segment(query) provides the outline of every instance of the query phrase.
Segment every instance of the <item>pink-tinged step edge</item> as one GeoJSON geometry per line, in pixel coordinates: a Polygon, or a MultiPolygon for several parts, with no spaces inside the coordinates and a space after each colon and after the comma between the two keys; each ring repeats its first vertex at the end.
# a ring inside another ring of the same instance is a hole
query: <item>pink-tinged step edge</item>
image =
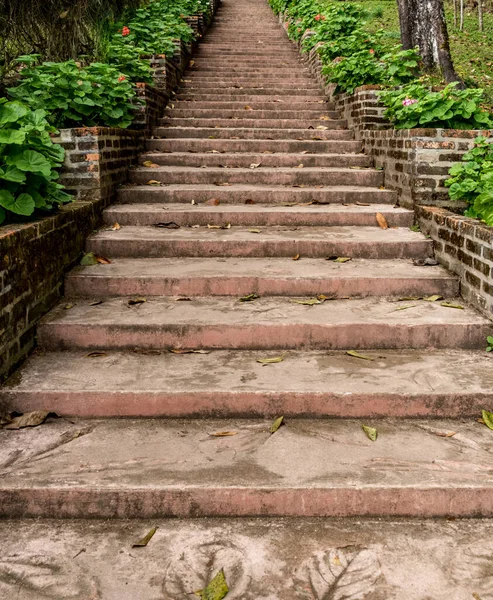
{"type": "Polygon", "coordinates": [[[0,400],[12,410],[54,410],[60,415],[86,417],[133,416],[200,417],[250,417],[283,415],[302,417],[477,417],[483,408],[493,408],[493,375],[490,358],[482,351],[391,351],[365,350],[363,359],[340,352],[287,352],[282,362],[264,366],[256,360],[275,354],[258,351],[213,351],[207,354],[176,354],[165,351],[150,353],[143,347],[129,352],[113,352],[107,349],[102,356],[91,357],[82,352],[60,353],[36,352],[0,391],[0,400]]]}
{"type": "Polygon", "coordinates": [[[204,488],[191,486],[187,489],[94,489],[90,487],[56,488],[0,489],[0,518],[38,517],[51,518],[155,518],[244,517],[267,516],[300,517],[413,517],[430,518],[459,517],[493,518],[493,489],[479,485],[460,489],[434,488],[340,489],[264,489],[233,488],[223,489],[212,486],[204,488]]]}
{"type": "Polygon", "coordinates": [[[40,410],[51,410],[64,417],[98,418],[119,417],[211,418],[235,418],[276,417],[281,414],[293,418],[444,418],[476,418],[486,405],[493,407],[493,392],[480,394],[466,392],[448,395],[423,393],[418,395],[381,393],[344,395],[331,393],[250,391],[157,392],[153,391],[131,392],[117,390],[111,391],[82,391],[62,392],[56,391],[4,392],[4,403],[17,411],[26,412],[40,410]]]}

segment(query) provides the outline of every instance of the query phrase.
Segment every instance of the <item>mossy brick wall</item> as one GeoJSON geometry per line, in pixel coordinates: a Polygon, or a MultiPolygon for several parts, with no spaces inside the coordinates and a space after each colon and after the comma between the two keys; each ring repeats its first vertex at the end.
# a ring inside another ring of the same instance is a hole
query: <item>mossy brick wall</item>
{"type": "Polygon", "coordinates": [[[416,213],[422,231],[433,239],[435,248],[435,256],[445,268],[459,276],[462,296],[469,302],[489,317],[493,318],[493,227],[489,227],[473,219],[458,215],[440,207],[417,206],[416,213]]]}
{"type": "Polygon", "coordinates": [[[77,202],[63,208],[58,214],[33,223],[0,227],[0,381],[10,374],[17,364],[28,355],[35,343],[35,329],[38,321],[61,297],[64,272],[73,265],[80,255],[85,243],[85,239],[100,222],[103,200],[91,202],[77,202]]]}
{"type": "MultiPolygon", "coordinates": [[[[34,222],[0,226],[0,382],[7,377],[35,346],[36,325],[40,318],[56,304],[63,292],[63,280],[65,272],[76,264],[82,253],[87,236],[101,224],[102,211],[112,201],[116,188],[127,180],[128,167],[137,162],[138,155],[143,149],[146,136],[162,114],[173,89],[178,85],[184,69],[188,64],[195,46],[180,43],[174,56],[161,61],[158,56],[152,66],[162,69],[162,87],[138,84],[138,94],[143,103],[137,111],[133,129],[127,130],[98,127],[62,130],[54,140],[66,149],[66,158],[60,180],[75,197],[75,202],[62,208],[59,213],[34,222]]],[[[191,18],[192,25],[201,37],[221,1],[210,0],[211,14],[191,18]]]]}
{"type": "Polygon", "coordinates": [[[143,150],[144,140],[143,132],[134,130],[127,130],[99,127],[60,130],[59,137],[53,139],[65,148],[66,155],[60,181],[77,200],[101,200],[106,204],[110,202],[117,187],[126,181],[129,167],[136,162],[138,155],[143,150]]]}
{"type": "Polygon", "coordinates": [[[390,130],[370,130],[361,131],[365,152],[374,158],[376,167],[384,168],[385,175],[385,186],[399,191],[400,206],[411,208],[422,204],[461,208],[461,204],[450,200],[447,189],[444,184],[451,166],[460,160],[464,153],[472,147],[475,139],[478,135],[490,136],[493,131],[474,131],[435,129],[390,130]]]}

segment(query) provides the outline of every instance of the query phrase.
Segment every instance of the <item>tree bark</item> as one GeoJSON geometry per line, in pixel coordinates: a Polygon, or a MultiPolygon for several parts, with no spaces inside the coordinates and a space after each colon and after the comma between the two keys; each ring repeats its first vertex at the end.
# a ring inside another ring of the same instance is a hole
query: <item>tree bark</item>
{"type": "Polygon", "coordinates": [[[483,32],[484,31],[483,14],[483,2],[482,0],[478,0],[478,17],[479,31],[483,32]]]}
{"type": "Polygon", "coordinates": [[[448,32],[445,17],[443,0],[397,0],[401,30],[401,41],[404,49],[418,47],[425,68],[428,72],[440,67],[446,82],[458,81],[462,83],[455,71],[450,51],[448,32]]]}
{"type": "Polygon", "coordinates": [[[459,26],[460,31],[463,31],[464,29],[464,15],[465,11],[464,0],[460,0],[460,28],[459,26]]]}

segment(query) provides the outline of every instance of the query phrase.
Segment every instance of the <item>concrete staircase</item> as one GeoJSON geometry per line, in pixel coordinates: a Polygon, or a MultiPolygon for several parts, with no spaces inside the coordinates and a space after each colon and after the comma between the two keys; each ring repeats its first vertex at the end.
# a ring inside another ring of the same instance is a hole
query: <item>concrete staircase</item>
{"type": "MultiPolygon", "coordinates": [[[[170,534],[149,542],[172,560],[156,585],[140,559],[129,563],[113,549],[122,541],[111,522],[98,525],[110,539],[102,551],[94,525],[56,522],[58,542],[46,550],[64,573],[72,555],[82,548],[79,596],[70,587],[46,598],[181,598],[197,589],[224,566],[231,591],[227,598],[324,598],[421,600],[425,598],[491,598],[491,576],[470,589],[449,565],[447,528],[441,523],[421,522],[421,530],[401,519],[385,525],[371,518],[492,517],[493,511],[492,432],[476,421],[483,408],[493,408],[491,361],[483,349],[493,324],[462,303],[456,279],[438,266],[418,266],[412,263],[433,256],[432,241],[412,229],[414,214],[398,207],[395,193],[384,188],[384,173],[375,169],[351,131],[322,94],[264,0],[225,0],[182,85],[115,204],[105,211],[106,227],[88,239],[87,250],[109,259],[111,263],[77,268],[66,277],[66,299],[42,321],[38,331],[39,350],[3,389],[3,396],[19,411],[48,409],[70,418],[18,433],[0,430],[0,514],[12,517],[137,519],[121,527],[129,536],[158,522],[170,534]],[[260,536],[257,529],[277,526],[283,543],[260,536]],[[365,437],[361,424],[376,426],[380,436],[375,443],[365,437]],[[162,522],[167,517],[221,518],[217,521],[162,522]],[[287,424],[271,435],[269,422],[283,414],[287,424]],[[234,521],[233,517],[273,517],[277,520],[234,521]],[[341,522],[313,521],[321,517],[346,518],[341,522]],[[406,566],[406,577],[397,577],[398,564],[406,566]],[[267,364],[257,361],[278,356],[282,361],[267,364]],[[304,517],[302,521],[279,521],[277,517],[304,517]],[[384,217],[389,228],[378,226],[377,213],[384,217]],[[367,517],[363,525],[346,517],[367,517]],[[426,543],[440,550],[426,555],[426,543]],[[163,596],[155,596],[154,585],[162,586],[163,596]],[[260,298],[240,301],[252,293],[260,298]]],[[[0,524],[3,538],[24,557],[22,544],[46,545],[46,524],[0,524]]],[[[485,519],[474,543],[491,554],[491,524],[485,519]]],[[[462,522],[456,525],[466,554],[474,529],[462,522]]],[[[37,572],[31,554],[22,568],[37,572]]]]}

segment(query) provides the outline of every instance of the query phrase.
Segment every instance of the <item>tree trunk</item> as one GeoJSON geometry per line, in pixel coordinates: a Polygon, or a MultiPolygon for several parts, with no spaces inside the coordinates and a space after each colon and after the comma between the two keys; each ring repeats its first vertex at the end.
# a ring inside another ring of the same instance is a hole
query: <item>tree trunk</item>
{"type": "Polygon", "coordinates": [[[458,27],[458,11],[457,0],[453,0],[454,18],[454,28],[457,29],[458,27]]]}
{"type": "Polygon", "coordinates": [[[478,0],[478,15],[479,31],[483,32],[484,31],[483,14],[483,2],[482,0],[478,0]]]}
{"type": "Polygon", "coordinates": [[[465,9],[464,4],[464,0],[460,0],[460,28],[459,26],[460,31],[463,31],[464,29],[464,15],[465,9]]]}
{"type": "Polygon", "coordinates": [[[431,71],[438,67],[442,72],[446,82],[461,81],[455,71],[451,57],[448,34],[444,10],[443,0],[397,0],[401,30],[401,41],[404,49],[418,48],[426,70],[431,71]]]}

